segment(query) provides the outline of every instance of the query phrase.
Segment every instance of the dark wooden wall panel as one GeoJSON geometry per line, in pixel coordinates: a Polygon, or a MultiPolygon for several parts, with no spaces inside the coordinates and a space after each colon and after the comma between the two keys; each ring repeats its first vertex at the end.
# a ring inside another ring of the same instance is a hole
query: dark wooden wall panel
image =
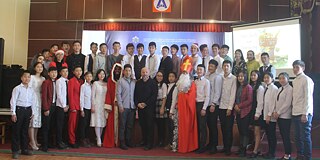
{"type": "Polygon", "coordinates": [[[222,0],[222,20],[227,21],[239,21],[240,19],[240,0],[222,0]]]}
{"type": "MultiPolygon", "coordinates": [[[[77,22],[30,22],[29,27],[29,39],[74,39],[76,35],[76,30],[77,22]]],[[[78,26],[80,26],[79,24],[78,22],[78,26]]]]}
{"type": "Polygon", "coordinates": [[[203,0],[203,19],[210,19],[217,20],[221,20],[221,0],[203,0]]]}
{"type": "Polygon", "coordinates": [[[103,0],[103,18],[121,18],[121,0],[103,0]]]}
{"type": "Polygon", "coordinates": [[[153,13],[152,9],[153,1],[149,0],[142,0],[142,18],[152,19],[156,19],[161,18],[161,16],[159,12],[157,12],[153,13]]]}
{"type": "Polygon", "coordinates": [[[68,10],[67,19],[70,20],[78,20],[83,19],[84,4],[84,0],[68,0],[68,10]]]}
{"type": "Polygon", "coordinates": [[[173,0],[171,5],[171,12],[169,13],[163,13],[162,17],[165,18],[169,18],[180,19],[181,17],[181,0],[173,0]]]}
{"type": "Polygon", "coordinates": [[[290,0],[269,0],[269,4],[278,5],[288,5],[290,2],[290,0]]]}
{"type": "Polygon", "coordinates": [[[185,19],[201,19],[201,5],[200,0],[183,0],[182,9],[183,10],[182,13],[182,18],[185,19]]]}
{"type": "Polygon", "coordinates": [[[85,19],[98,19],[102,18],[102,0],[85,0],[85,19]]]}
{"type": "Polygon", "coordinates": [[[242,0],[241,3],[241,21],[250,22],[257,22],[258,20],[258,0],[242,0]]]}
{"type": "Polygon", "coordinates": [[[57,3],[48,3],[50,4],[42,3],[35,3],[37,4],[32,4],[30,7],[30,19],[33,20],[56,20],[58,19],[59,11],[57,9],[59,4],[57,3]],[[42,14],[39,14],[40,13],[42,14]]]}
{"type": "Polygon", "coordinates": [[[123,0],[123,4],[124,4],[122,9],[123,13],[122,11],[122,17],[125,18],[140,18],[141,10],[141,0],[123,0]]]}

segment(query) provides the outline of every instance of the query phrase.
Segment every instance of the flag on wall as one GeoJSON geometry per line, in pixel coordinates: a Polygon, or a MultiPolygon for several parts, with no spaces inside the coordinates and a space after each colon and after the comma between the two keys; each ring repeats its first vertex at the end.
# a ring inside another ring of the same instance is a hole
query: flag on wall
{"type": "Polygon", "coordinates": [[[152,0],[153,2],[152,8],[153,12],[171,12],[171,6],[172,6],[171,4],[172,0],[152,0]]]}

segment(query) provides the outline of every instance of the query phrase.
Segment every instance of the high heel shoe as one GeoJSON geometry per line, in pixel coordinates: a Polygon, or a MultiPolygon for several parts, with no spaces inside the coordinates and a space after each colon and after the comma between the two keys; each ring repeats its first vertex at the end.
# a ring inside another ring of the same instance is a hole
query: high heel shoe
{"type": "Polygon", "coordinates": [[[32,150],[36,151],[40,149],[35,145],[33,145],[29,143],[29,147],[30,146],[32,150]]]}

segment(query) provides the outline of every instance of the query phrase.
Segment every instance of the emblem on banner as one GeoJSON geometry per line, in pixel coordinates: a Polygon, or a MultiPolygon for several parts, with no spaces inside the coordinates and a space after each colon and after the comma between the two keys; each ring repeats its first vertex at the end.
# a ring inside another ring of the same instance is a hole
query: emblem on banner
{"type": "Polygon", "coordinates": [[[171,12],[171,1],[173,0],[153,0],[153,12],[171,12]]]}

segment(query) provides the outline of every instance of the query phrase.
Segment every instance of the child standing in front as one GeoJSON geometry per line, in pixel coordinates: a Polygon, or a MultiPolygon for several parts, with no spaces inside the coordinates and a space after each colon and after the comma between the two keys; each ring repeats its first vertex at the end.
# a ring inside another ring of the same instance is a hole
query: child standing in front
{"type": "Polygon", "coordinates": [[[21,154],[24,155],[32,155],[32,152],[28,150],[28,129],[30,121],[30,118],[31,120],[33,116],[33,112],[36,102],[35,97],[35,93],[33,89],[29,84],[31,78],[30,73],[30,72],[26,70],[21,74],[21,79],[22,83],[14,88],[12,92],[12,96],[10,101],[11,111],[11,119],[13,123],[12,126],[12,143],[11,147],[12,153],[12,158],[14,159],[18,159],[19,155],[19,150],[21,150],[21,154]]]}
{"type": "Polygon", "coordinates": [[[78,144],[76,144],[76,132],[78,125],[78,121],[80,112],[80,90],[82,83],[83,85],[83,81],[81,78],[82,73],[82,69],[81,66],[75,66],[74,70],[73,68],[73,73],[74,77],[69,80],[68,85],[68,89],[69,107],[70,107],[69,112],[68,128],[69,140],[70,146],[73,148],[79,148],[78,144]]]}

